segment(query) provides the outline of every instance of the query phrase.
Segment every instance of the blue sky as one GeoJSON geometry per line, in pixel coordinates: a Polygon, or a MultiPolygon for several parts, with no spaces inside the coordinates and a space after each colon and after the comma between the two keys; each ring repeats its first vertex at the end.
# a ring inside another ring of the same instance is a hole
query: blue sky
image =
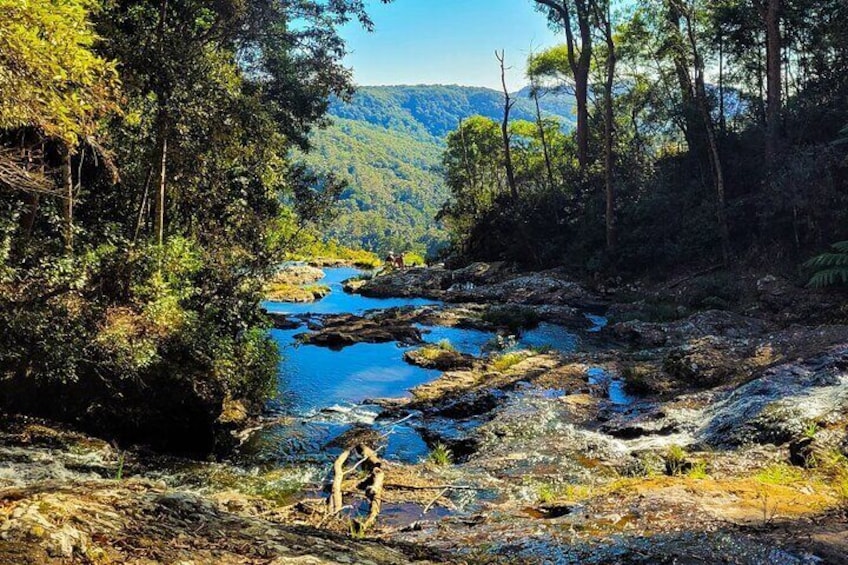
{"type": "Polygon", "coordinates": [[[357,25],[347,25],[342,31],[351,52],[345,63],[353,68],[357,85],[412,84],[456,84],[500,88],[499,69],[493,53],[495,49],[504,49],[510,69],[507,76],[510,89],[516,90],[525,84],[524,71],[526,59],[530,51],[553,45],[563,39],[548,28],[544,16],[534,10],[533,0],[394,0],[393,4],[383,5],[376,0],[369,0],[369,10],[376,27],[373,33],[366,32],[357,25]]]}

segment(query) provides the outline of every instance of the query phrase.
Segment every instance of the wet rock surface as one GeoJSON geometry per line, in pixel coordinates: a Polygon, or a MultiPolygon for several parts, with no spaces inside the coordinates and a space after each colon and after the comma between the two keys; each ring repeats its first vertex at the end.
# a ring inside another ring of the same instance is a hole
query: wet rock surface
{"type": "Polygon", "coordinates": [[[432,298],[440,298],[451,283],[451,272],[443,268],[409,268],[392,270],[374,277],[356,290],[360,294],[370,297],[415,297],[420,296],[432,298]]]}
{"type": "Polygon", "coordinates": [[[368,317],[349,314],[328,316],[322,318],[319,326],[315,326],[315,331],[296,336],[305,343],[337,349],[360,343],[378,343],[397,342],[403,344],[410,345],[422,343],[421,331],[413,326],[411,318],[401,315],[396,312],[388,312],[375,315],[368,317]]]}
{"type": "MultiPolygon", "coordinates": [[[[494,350],[474,358],[435,344],[406,350],[406,361],[442,371],[441,377],[413,388],[407,398],[366,401],[382,408],[382,413],[326,441],[323,448],[335,454],[363,443],[382,444],[403,426],[416,431],[433,452],[418,463],[385,462],[384,513],[367,540],[351,539],[351,515],[365,503],[354,495],[364,481],[363,463],[350,461],[343,485],[347,513],[329,517],[325,513],[327,467],[300,482],[300,495],[268,496],[268,479],[261,468],[234,474],[233,484],[255,484],[262,497],[206,486],[191,491],[143,472],[128,481],[114,481],[120,453],[111,446],[26,425],[3,437],[0,446],[0,539],[0,562],[97,562],[336,563],[464,562],[469,563],[844,563],[848,554],[848,326],[798,324],[799,314],[789,314],[798,290],[778,279],[762,281],[758,306],[740,314],[723,310],[674,310],[674,320],[661,322],[643,315],[646,303],[612,308],[619,320],[606,327],[585,317],[587,305],[595,312],[600,300],[559,271],[517,274],[508,265],[479,263],[460,270],[406,268],[363,283],[361,291],[376,296],[428,296],[449,301],[443,305],[369,312],[364,315],[275,317],[278,327],[308,326],[306,342],[338,348],[365,341],[422,345],[422,325],[509,332],[542,321],[555,321],[575,330],[581,345],[576,351],[545,348],[494,350]],[[56,506],[68,509],[52,514],[44,510],[56,506]]],[[[225,466],[215,466],[203,476],[226,475],[225,466]]],[[[688,282],[675,291],[689,293],[688,282]]]]}
{"type": "Polygon", "coordinates": [[[749,338],[761,335],[770,329],[774,329],[773,325],[761,319],[748,317],[726,311],[711,310],[693,314],[685,319],[663,323],[633,320],[611,324],[604,329],[604,333],[614,339],[622,341],[633,347],[640,348],[653,348],[668,345],[676,345],[691,339],[708,336],[727,338],[749,338]]]}
{"type": "Polygon", "coordinates": [[[562,305],[575,306],[588,306],[602,303],[600,298],[572,280],[561,269],[531,273],[518,273],[501,263],[475,263],[465,268],[451,271],[443,268],[416,268],[393,270],[375,277],[368,281],[357,290],[365,296],[382,297],[397,297],[422,296],[441,299],[452,302],[503,303],[556,306],[562,305]]]}
{"type": "MultiPolygon", "coordinates": [[[[446,562],[438,552],[417,546],[355,539],[331,532],[293,523],[287,510],[265,498],[230,490],[197,491],[187,485],[173,484],[178,474],[174,469],[167,481],[140,477],[145,472],[136,453],[123,454],[104,442],[39,421],[16,419],[4,421],[0,454],[0,564],[37,565],[76,563],[217,563],[225,564],[312,563],[364,563],[389,564],[446,562]]],[[[225,472],[225,467],[213,467],[213,475],[225,472]]]]}
{"type": "Polygon", "coordinates": [[[474,357],[451,349],[447,349],[436,345],[408,351],[404,353],[404,359],[411,364],[428,369],[434,369],[442,371],[447,371],[461,369],[470,369],[474,364],[474,357]]]}

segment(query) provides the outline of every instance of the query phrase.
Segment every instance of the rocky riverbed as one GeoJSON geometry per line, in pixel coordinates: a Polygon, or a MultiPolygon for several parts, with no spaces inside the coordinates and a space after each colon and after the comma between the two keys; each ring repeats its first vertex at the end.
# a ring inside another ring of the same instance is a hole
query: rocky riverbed
{"type": "Polygon", "coordinates": [[[435,373],[399,398],[368,398],[378,424],[359,423],[332,441],[318,473],[292,478],[292,469],[234,463],[187,463],[117,448],[41,422],[6,419],[0,467],[0,563],[96,562],[291,563],[355,562],[582,563],[844,563],[848,547],[848,328],[811,309],[806,292],[773,276],[751,281],[749,302],[723,308],[707,296],[700,305],[680,298],[694,296],[697,280],[680,282],[659,291],[587,289],[558,270],[519,274],[505,265],[474,264],[462,270],[418,269],[391,272],[354,285],[366,297],[425,297],[434,303],[341,314],[276,314],[275,323],[312,348],[334,347],[342,360],[348,348],[370,343],[402,343],[405,361],[435,373]],[[351,518],[365,505],[364,467],[352,455],[342,484],[346,510],[329,516],[324,508],[333,457],[348,445],[383,445],[403,428],[417,431],[432,452],[418,461],[385,460],[381,516],[371,530],[352,536],[351,518]],[[501,336],[492,346],[471,353],[427,336],[460,327],[501,336]],[[573,347],[547,347],[509,338],[539,324],[563,326],[576,337],[573,347]]]}

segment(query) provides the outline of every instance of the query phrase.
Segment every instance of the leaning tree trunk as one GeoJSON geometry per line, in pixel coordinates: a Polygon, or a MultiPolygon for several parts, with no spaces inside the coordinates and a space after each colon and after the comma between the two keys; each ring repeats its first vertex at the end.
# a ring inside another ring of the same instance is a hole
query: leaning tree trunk
{"type": "Polygon", "coordinates": [[[692,23],[691,16],[686,15],[687,33],[695,67],[694,96],[697,107],[703,122],[703,130],[706,138],[708,155],[711,167],[716,196],[716,214],[722,251],[723,262],[729,265],[731,258],[731,246],[729,226],[727,215],[725,182],[721,157],[707,98],[704,75],[704,62],[701,56],[692,23]]]}

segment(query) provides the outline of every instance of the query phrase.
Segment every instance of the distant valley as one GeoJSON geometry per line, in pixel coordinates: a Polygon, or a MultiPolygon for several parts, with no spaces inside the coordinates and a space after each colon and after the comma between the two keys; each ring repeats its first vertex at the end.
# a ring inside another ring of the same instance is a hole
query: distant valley
{"type": "MultiPolygon", "coordinates": [[[[433,219],[448,195],[441,174],[441,156],[446,135],[458,127],[459,121],[476,114],[500,120],[503,109],[503,94],[488,88],[435,85],[431,86],[361,86],[350,103],[334,100],[330,110],[333,125],[312,135],[314,150],[303,159],[317,170],[331,171],[345,179],[351,184],[341,197],[339,219],[332,224],[328,235],[346,244],[381,252],[391,249],[414,249],[420,252],[432,251],[445,241],[446,235],[433,219]]],[[[546,94],[540,100],[544,115],[556,117],[568,128],[573,124],[572,98],[568,95],[546,94]]],[[[511,117],[516,120],[535,120],[535,106],[527,88],[513,94],[517,101],[511,117]]]]}

